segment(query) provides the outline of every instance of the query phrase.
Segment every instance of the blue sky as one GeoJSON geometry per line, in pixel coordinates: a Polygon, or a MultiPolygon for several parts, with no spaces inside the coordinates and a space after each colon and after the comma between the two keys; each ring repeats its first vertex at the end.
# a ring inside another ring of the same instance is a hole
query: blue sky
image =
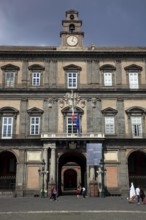
{"type": "Polygon", "coordinates": [[[62,31],[62,20],[65,19],[65,11],[72,9],[79,11],[79,19],[83,21],[82,31],[85,33],[84,42],[85,46],[89,46],[93,43],[97,46],[146,46],[146,0],[0,0],[0,45],[14,45],[51,46],[60,46],[60,31],[62,31]]]}

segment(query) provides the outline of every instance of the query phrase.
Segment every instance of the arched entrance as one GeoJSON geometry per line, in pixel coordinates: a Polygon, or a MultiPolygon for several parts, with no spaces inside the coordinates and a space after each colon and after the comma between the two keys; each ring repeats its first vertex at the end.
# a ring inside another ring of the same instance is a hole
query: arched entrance
{"type": "Polygon", "coordinates": [[[15,189],[16,179],[16,158],[14,154],[10,152],[6,151],[5,151],[1,153],[0,154],[0,189],[1,191],[5,191],[6,189],[6,191],[13,190],[15,189]]]}
{"type": "Polygon", "coordinates": [[[146,189],[146,154],[144,152],[140,151],[136,151],[132,153],[131,153],[128,159],[128,163],[129,179],[129,186],[131,182],[133,182],[135,187],[138,186],[144,188],[142,189],[146,189]]]}
{"type": "Polygon", "coordinates": [[[65,153],[59,158],[58,171],[58,190],[59,194],[75,194],[78,185],[85,186],[86,186],[86,159],[84,155],[78,152],[69,151],[65,153]]]}

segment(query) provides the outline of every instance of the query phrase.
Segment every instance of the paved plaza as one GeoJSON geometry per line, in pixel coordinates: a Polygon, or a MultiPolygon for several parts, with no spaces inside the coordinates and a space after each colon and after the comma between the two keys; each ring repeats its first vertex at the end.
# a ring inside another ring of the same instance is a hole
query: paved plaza
{"type": "Polygon", "coordinates": [[[25,220],[29,219],[34,220],[32,219],[38,220],[36,219],[42,220],[48,219],[55,220],[64,220],[68,219],[70,220],[74,219],[79,220],[85,219],[91,220],[98,219],[102,219],[102,220],[111,218],[117,220],[124,219],[131,220],[142,219],[146,219],[146,205],[138,205],[137,203],[129,204],[127,198],[121,197],[116,197],[96,198],[86,197],[85,199],[81,197],[77,200],[76,196],[60,196],[57,201],[53,201],[48,198],[36,198],[32,197],[14,198],[7,198],[9,197],[0,198],[0,219],[3,220],[9,219],[14,220],[12,219],[18,220],[25,219],[25,220]]]}

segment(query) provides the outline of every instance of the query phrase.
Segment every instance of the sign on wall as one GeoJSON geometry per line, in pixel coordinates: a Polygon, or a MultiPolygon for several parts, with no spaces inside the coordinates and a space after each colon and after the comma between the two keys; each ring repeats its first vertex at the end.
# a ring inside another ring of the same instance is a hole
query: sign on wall
{"type": "Polygon", "coordinates": [[[89,143],[86,145],[87,159],[87,165],[90,166],[98,166],[100,164],[102,157],[102,144],[100,143],[89,143]]]}

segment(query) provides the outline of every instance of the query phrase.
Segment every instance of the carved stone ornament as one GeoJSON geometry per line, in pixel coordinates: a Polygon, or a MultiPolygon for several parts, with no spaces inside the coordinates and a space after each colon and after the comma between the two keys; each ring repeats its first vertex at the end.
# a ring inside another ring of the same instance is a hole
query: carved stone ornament
{"type": "Polygon", "coordinates": [[[96,106],[97,99],[96,98],[92,98],[92,107],[95,108],[96,106]]]}
{"type": "Polygon", "coordinates": [[[81,107],[84,108],[85,106],[85,100],[83,98],[81,101],[81,107]]]}
{"type": "Polygon", "coordinates": [[[64,101],[65,100],[61,99],[60,98],[59,103],[60,108],[63,108],[64,106],[64,101]]]}
{"type": "Polygon", "coordinates": [[[52,108],[52,102],[53,102],[52,98],[49,98],[48,101],[48,107],[51,108],[52,108]]]}
{"type": "Polygon", "coordinates": [[[76,149],[76,143],[73,141],[69,143],[69,149],[73,149],[71,150],[76,149]]]}

